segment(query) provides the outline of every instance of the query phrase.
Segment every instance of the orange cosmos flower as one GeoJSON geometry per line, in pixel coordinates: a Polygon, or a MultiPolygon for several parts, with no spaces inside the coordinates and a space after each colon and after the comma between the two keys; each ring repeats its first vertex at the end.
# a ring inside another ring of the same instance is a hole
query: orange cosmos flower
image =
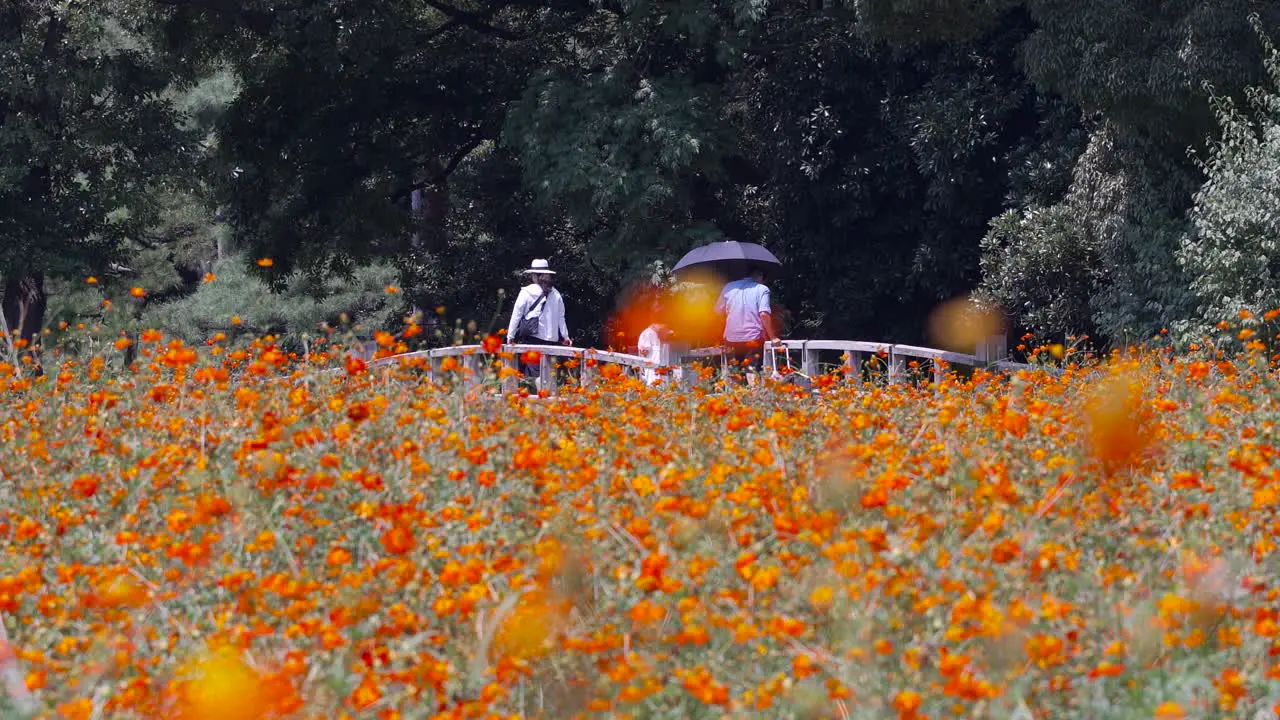
{"type": "Polygon", "coordinates": [[[247,664],[240,653],[230,648],[223,648],[198,659],[184,670],[184,679],[179,688],[179,720],[261,720],[272,712],[274,705],[283,697],[285,688],[278,682],[273,683],[247,664]]]}
{"type": "Polygon", "coordinates": [[[551,640],[558,629],[560,614],[558,609],[551,604],[541,592],[533,591],[523,596],[509,614],[503,618],[494,636],[492,649],[498,656],[521,660],[528,660],[543,656],[551,649],[551,640]]]}
{"type": "Polygon", "coordinates": [[[1093,396],[1086,409],[1088,427],[1087,437],[1089,453],[1109,470],[1134,464],[1151,445],[1153,432],[1149,415],[1143,400],[1143,385],[1136,380],[1116,375],[1095,387],[1093,396]]]}
{"type": "Polygon", "coordinates": [[[824,585],[816,588],[811,592],[809,599],[810,603],[815,610],[819,612],[826,612],[834,605],[834,590],[829,586],[824,585]]]}
{"type": "Polygon", "coordinates": [[[922,698],[918,693],[909,690],[899,691],[894,698],[892,704],[893,708],[898,711],[899,720],[913,720],[918,717],[918,711],[922,704],[922,698]]]}
{"type": "Polygon", "coordinates": [[[366,674],[360,683],[352,692],[348,699],[349,704],[357,710],[364,710],[372,706],[382,698],[382,693],[373,674],[366,674]]]}
{"type": "Polygon", "coordinates": [[[415,539],[411,530],[401,525],[395,525],[384,533],[381,538],[381,544],[386,552],[393,555],[403,555],[411,551],[415,545],[415,539]]]}
{"type": "Polygon", "coordinates": [[[117,576],[102,586],[99,592],[98,599],[99,604],[105,607],[117,608],[122,607],[140,607],[148,602],[150,598],[149,594],[143,586],[133,578],[126,574],[117,576]]]}
{"type": "Polygon", "coordinates": [[[663,607],[647,599],[643,599],[630,610],[629,615],[634,623],[641,626],[654,624],[660,621],[666,616],[667,612],[663,607]]]}
{"type": "Polygon", "coordinates": [[[257,266],[264,268],[269,268],[273,267],[274,263],[273,259],[269,258],[261,258],[257,260],[257,266]]]}
{"type": "Polygon", "coordinates": [[[366,371],[368,366],[363,359],[353,356],[348,356],[345,362],[345,371],[350,376],[357,376],[362,374],[366,371]]]}

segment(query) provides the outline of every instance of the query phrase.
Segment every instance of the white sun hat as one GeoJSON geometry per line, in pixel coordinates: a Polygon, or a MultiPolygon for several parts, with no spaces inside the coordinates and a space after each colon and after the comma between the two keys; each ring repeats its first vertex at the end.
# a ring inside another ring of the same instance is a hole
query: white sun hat
{"type": "Polygon", "coordinates": [[[523,270],[524,274],[545,274],[554,275],[557,273],[550,269],[548,260],[544,259],[534,259],[531,264],[530,268],[523,270]]]}

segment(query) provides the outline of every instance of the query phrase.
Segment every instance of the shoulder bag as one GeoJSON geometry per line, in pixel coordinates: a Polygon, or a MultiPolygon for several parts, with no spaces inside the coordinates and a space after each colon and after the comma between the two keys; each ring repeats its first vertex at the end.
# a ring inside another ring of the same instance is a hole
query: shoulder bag
{"type": "Polygon", "coordinates": [[[549,294],[549,291],[544,291],[532,308],[527,311],[517,327],[515,343],[519,343],[530,338],[535,336],[539,328],[540,313],[531,317],[529,314],[539,310],[549,294]]]}

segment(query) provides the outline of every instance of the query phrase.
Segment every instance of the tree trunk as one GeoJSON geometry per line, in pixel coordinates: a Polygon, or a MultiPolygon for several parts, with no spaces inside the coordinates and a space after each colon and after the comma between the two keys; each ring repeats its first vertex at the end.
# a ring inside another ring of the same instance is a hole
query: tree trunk
{"type": "Polygon", "coordinates": [[[18,338],[25,341],[27,352],[32,352],[39,340],[43,327],[47,301],[43,273],[37,272],[7,278],[4,285],[3,300],[0,308],[3,312],[7,327],[18,338]]]}

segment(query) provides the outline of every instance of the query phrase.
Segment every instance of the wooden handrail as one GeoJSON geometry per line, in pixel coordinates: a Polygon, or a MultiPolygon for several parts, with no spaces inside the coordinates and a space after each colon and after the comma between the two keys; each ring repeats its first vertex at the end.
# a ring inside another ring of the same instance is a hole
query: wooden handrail
{"type": "MultiPolygon", "coordinates": [[[[527,352],[535,352],[542,356],[572,359],[586,359],[644,369],[655,369],[660,366],[641,356],[624,353],[575,347],[514,344],[502,346],[497,354],[517,356],[527,352]]],[[[444,347],[389,356],[375,360],[370,364],[375,366],[419,358],[436,359],[447,357],[464,357],[487,354],[480,345],[461,345],[444,347]]]]}
{"type": "MultiPolygon", "coordinates": [[[[1003,337],[987,338],[978,345],[978,353],[970,354],[912,345],[844,340],[780,340],[776,348],[800,352],[801,372],[807,375],[818,374],[818,352],[841,352],[845,371],[857,375],[866,356],[877,356],[886,359],[889,383],[899,382],[905,376],[909,359],[931,361],[934,380],[941,381],[950,365],[981,367],[1005,371],[1040,369],[1057,375],[1061,369],[1008,361],[1003,337]]],[[[670,353],[673,362],[667,366],[634,354],[565,346],[510,344],[501,346],[497,353],[490,355],[479,345],[459,345],[400,354],[374,360],[370,366],[384,366],[422,360],[427,360],[429,373],[435,376],[437,362],[448,357],[463,358],[465,367],[474,369],[473,358],[496,357],[503,359],[506,366],[518,370],[519,357],[531,351],[540,357],[540,379],[543,387],[554,391],[555,381],[553,359],[572,359],[582,361],[579,367],[579,380],[586,385],[591,379],[593,365],[604,363],[618,365],[640,371],[680,366],[689,361],[719,359],[724,367],[725,347],[694,348],[670,353]]],[[[509,389],[514,387],[514,380],[509,378],[505,384],[509,389]]]]}

